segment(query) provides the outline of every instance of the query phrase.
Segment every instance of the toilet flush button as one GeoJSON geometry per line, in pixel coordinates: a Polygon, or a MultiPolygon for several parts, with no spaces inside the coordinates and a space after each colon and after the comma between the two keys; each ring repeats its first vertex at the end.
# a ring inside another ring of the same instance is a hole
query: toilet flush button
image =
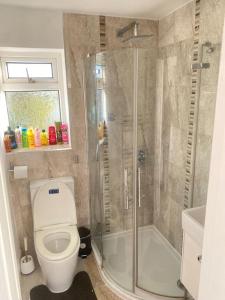
{"type": "Polygon", "coordinates": [[[59,189],[49,189],[49,194],[58,194],[59,193],[59,189]]]}

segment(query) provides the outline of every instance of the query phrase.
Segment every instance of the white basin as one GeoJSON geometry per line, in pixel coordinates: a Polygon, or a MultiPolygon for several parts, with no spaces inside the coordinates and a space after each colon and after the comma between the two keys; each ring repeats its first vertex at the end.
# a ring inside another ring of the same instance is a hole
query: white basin
{"type": "Polygon", "coordinates": [[[202,247],[204,231],[205,217],[205,206],[200,206],[202,207],[198,207],[184,210],[182,213],[182,226],[184,233],[188,234],[192,239],[196,241],[200,247],[202,247]]]}

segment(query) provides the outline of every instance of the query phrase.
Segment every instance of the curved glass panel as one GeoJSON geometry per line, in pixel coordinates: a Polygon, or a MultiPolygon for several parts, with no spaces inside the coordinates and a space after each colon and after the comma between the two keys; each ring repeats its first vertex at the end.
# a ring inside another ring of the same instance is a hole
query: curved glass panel
{"type": "MultiPolygon", "coordinates": [[[[168,120],[162,108],[165,103],[158,101],[156,86],[156,67],[161,67],[156,64],[156,48],[148,49],[127,48],[119,50],[102,52],[90,57],[86,62],[86,88],[89,150],[91,217],[92,237],[102,256],[104,270],[115,283],[129,291],[134,292],[138,288],[151,293],[171,297],[182,297],[184,292],[177,287],[180,271],[180,256],[171,237],[181,230],[180,218],[182,213],[172,206],[170,212],[171,226],[170,230],[177,229],[169,234],[163,230],[164,223],[163,214],[169,193],[161,183],[161,162],[166,166],[164,159],[168,153],[166,131],[167,133],[168,120]],[[173,215],[176,211],[180,215],[172,225],[173,215]]],[[[162,180],[168,180],[166,172],[162,180]]]]}
{"type": "Polygon", "coordinates": [[[101,185],[102,189],[103,229],[102,235],[103,249],[103,266],[108,275],[118,284],[130,291],[133,289],[133,236],[132,232],[133,218],[133,193],[132,189],[133,171],[133,163],[132,159],[133,151],[133,96],[132,92],[133,80],[133,53],[132,49],[125,49],[123,50],[101,53],[96,55],[97,92],[96,94],[98,106],[98,128],[104,123],[104,138],[99,137],[99,152],[101,185]]]}
{"type": "Polygon", "coordinates": [[[179,252],[182,241],[181,214],[182,207],[178,206],[178,202],[171,198],[170,190],[171,188],[171,164],[169,160],[169,148],[167,144],[171,136],[166,134],[170,132],[171,124],[171,120],[166,116],[170,113],[166,110],[168,103],[162,103],[163,99],[160,95],[160,84],[163,85],[163,79],[164,71],[159,60],[157,67],[154,58],[156,49],[151,49],[138,49],[137,60],[137,124],[136,128],[137,132],[137,206],[136,210],[137,216],[137,265],[136,284],[140,288],[155,294],[172,297],[184,297],[184,292],[178,287],[177,282],[180,277],[180,271],[181,257],[179,252]],[[158,94],[156,97],[156,66],[158,69],[158,83],[157,90],[158,94]]]}

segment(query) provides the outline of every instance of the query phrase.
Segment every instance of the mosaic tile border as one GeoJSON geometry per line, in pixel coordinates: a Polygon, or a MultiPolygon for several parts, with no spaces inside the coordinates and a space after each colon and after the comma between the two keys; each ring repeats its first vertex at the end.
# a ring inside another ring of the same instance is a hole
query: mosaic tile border
{"type": "MultiPolygon", "coordinates": [[[[194,173],[195,163],[195,158],[196,152],[195,154],[197,131],[197,126],[198,106],[199,96],[200,74],[200,70],[192,70],[191,77],[191,91],[189,108],[188,123],[187,145],[186,154],[185,178],[184,197],[184,208],[188,208],[192,206],[193,190],[194,173]]],[[[200,55],[200,45],[199,41],[200,27],[200,8],[201,0],[195,0],[195,13],[194,18],[195,16],[194,29],[194,37],[192,55],[192,64],[199,62],[201,58],[200,55]]]]}
{"type": "MultiPolygon", "coordinates": [[[[111,196],[110,181],[109,160],[108,138],[108,131],[106,126],[105,125],[104,134],[103,153],[102,157],[103,163],[103,188],[102,186],[103,192],[103,198],[104,220],[104,233],[110,233],[111,231],[111,199],[110,194],[111,196]]],[[[105,16],[99,16],[100,47],[100,51],[105,51],[106,49],[106,20],[105,16]]]]}
{"type": "Polygon", "coordinates": [[[100,36],[100,51],[105,51],[106,49],[106,20],[105,16],[99,16],[99,20],[100,36]]]}

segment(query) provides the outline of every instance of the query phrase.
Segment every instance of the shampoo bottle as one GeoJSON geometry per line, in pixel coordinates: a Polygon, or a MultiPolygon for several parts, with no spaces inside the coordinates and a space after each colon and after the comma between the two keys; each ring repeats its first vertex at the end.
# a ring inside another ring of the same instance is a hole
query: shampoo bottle
{"type": "Polygon", "coordinates": [[[11,127],[8,127],[8,129],[5,133],[5,135],[8,135],[11,143],[11,149],[16,149],[17,147],[15,135],[15,133],[12,129],[11,131],[11,127]]]}
{"type": "Polygon", "coordinates": [[[36,128],[35,129],[34,133],[35,147],[40,147],[41,145],[41,134],[40,129],[36,128]]]}
{"type": "Polygon", "coordinates": [[[33,129],[31,128],[29,128],[27,132],[27,136],[28,144],[29,148],[33,148],[35,147],[34,134],[33,129]]]}
{"type": "Polygon", "coordinates": [[[55,122],[56,132],[57,142],[58,144],[62,144],[63,143],[62,136],[62,132],[61,128],[62,124],[61,122],[55,122]]]}
{"type": "Polygon", "coordinates": [[[55,127],[53,126],[49,126],[49,145],[53,145],[57,144],[56,133],[55,127]]]}
{"type": "Polygon", "coordinates": [[[22,128],[22,144],[23,148],[27,148],[28,146],[27,130],[27,129],[28,128],[22,128]]]}
{"type": "Polygon", "coordinates": [[[69,142],[68,129],[68,125],[64,123],[64,124],[61,125],[62,138],[63,144],[68,144],[69,142]]]}
{"type": "Polygon", "coordinates": [[[11,152],[11,142],[9,137],[10,136],[6,134],[5,136],[4,134],[4,141],[5,151],[8,152],[6,153],[11,152]]]}
{"type": "Polygon", "coordinates": [[[48,139],[47,134],[45,130],[46,129],[42,129],[41,136],[41,145],[44,146],[48,145],[48,139]]]}
{"type": "Polygon", "coordinates": [[[17,126],[15,130],[15,136],[17,147],[20,148],[22,147],[22,135],[21,130],[19,126],[17,126]]]}

